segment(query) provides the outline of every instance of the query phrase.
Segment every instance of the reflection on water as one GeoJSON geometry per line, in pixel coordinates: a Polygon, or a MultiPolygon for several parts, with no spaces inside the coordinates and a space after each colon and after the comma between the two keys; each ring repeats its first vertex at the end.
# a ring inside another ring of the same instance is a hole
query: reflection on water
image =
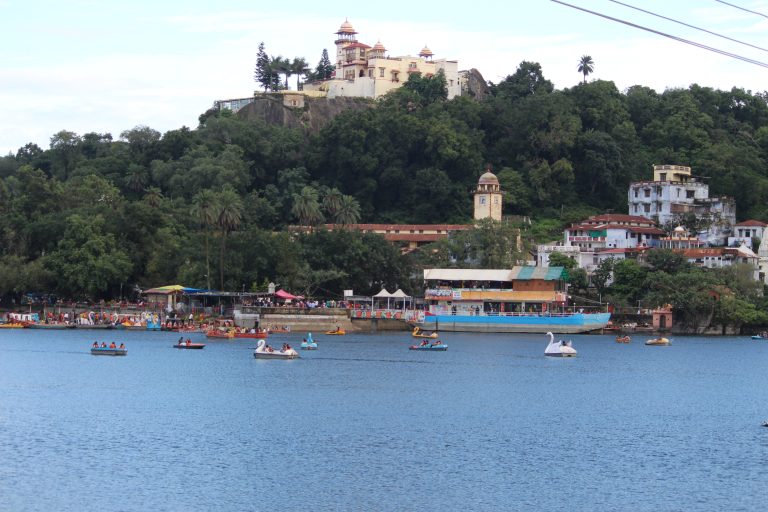
{"type": "MultiPolygon", "coordinates": [[[[672,347],[645,347],[640,338],[625,346],[606,336],[573,336],[578,357],[571,359],[544,358],[545,335],[444,334],[448,352],[408,351],[409,334],[316,336],[319,351],[301,351],[302,359],[285,361],[254,360],[250,340],[210,341],[203,351],[173,351],[173,333],[12,330],[0,332],[0,510],[434,510],[754,510],[762,506],[768,448],[768,429],[759,425],[768,415],[768,342],[737,338],[674,338],[672,347]],[[130,354],[125,358],[91,357],[88,349],[95,338],[126,343],[130,354]]],[[[299,342],[303,333],[271,336],[273,345],[299,342]]]]}

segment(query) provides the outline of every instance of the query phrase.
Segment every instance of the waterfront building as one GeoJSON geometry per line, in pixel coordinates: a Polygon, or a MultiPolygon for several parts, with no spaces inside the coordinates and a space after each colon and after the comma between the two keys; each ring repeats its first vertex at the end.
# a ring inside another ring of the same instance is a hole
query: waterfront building
{"type": "Polygon", "coordinates": [[[756,281],[760,279],[759,257],[750,249],[744,245],[736,248],[730,247],[720,247],[698,248],[683,249],[675,251],[682,254],[688,262],[696,266],[707,268],[721,268],[739,264],[744,264],[749,265],[754,268],[753,277],[756,281]]]}
{"type": "Polygon", "coordinates": [[[389,56],[384,45],[379,40],[373,47],[357,40],[357,32],[349,21],[345,20],[337,31],[335,40],[336,54],[334,75],[328,80],[303,83],[303,91],[324,91],[328,98],[342,96],[378,98],[402,86],[410,74],[419,73],[427,78],[441,72],[445,75],[448,97],[450,99],[461,94],[461,82],[457,60],[435,59],[432,50],[425,46],[415,55],[389,56]]]}
{"type": "Polygon", "coordinates": [[[427,269],[423,270],[426,309],[412,320],[424,328],[443,331],[572,333],[585,332],[605,327],[610,317],[610,313],[594,310],[586,311],[582,308],[575,310],[567,307],[567,284],[564,279],[564,267],[548,267],[516,266],[510,269],[427,269]]]}
{"type": "Polygon", "coordinates": [[[694,215],[703,227],[697,234],[698,238],[710,245],[724,245],[735,224],[735,203],[731,197],[709,197],[709,186],[697,178],[693,177],[690,167],[675,165],[653,165],[653,180],[630,183],[628,195],[629,214],[649,218],[661,226],[680,225],[687,215],[694,215]]]}

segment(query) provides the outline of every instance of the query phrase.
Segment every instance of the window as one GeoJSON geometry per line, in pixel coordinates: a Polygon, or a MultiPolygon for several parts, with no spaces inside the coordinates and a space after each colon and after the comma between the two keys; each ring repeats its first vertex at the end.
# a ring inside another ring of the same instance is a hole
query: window
{"type": "Polygon", "coordinates": [[[384,77],[385,75],[385,68],[381,67],[380,69],[379,67],[379,77],[384,77]]]}
{"type": "Polygon", "coordinates": [[[368,69],[368,77],[371,78],[373,77],[373,69],[368,69]]]}
{"type": "Polygon", "coordinates": [[[484,195],[480,195],[482,196],[479,196],[479,204],[483,205],[486,204],[486,197],[484,195]]]}
{"type": "Polygon", "coordinates": [[[645,213],[649,213],[650,211],[650,205],[648,204],[644,204],[644,211],[645,213]]]}
{"type": "Polygon", "coordinates": [[[686,190],[686,198],[691,199],[693,199],[695,194],[695,191],[691,190],[686,190]]]}
{"type": "Polygon", "coordinates": [[[667,174],[665,173],[659,173],[660,181],[666,181],[667,179],[667,174]]]}
{"type": "Polygon", "coordinates": [[[645,190],[644,188],[644,197],[649,198],[650,196],[650,189],[646,188],[645,190]]]}
{"type": "Polygon", "coordinates": [[[638,196],[638,192],[639,192],[637,188],[635,188],[634,191],[634,197],[637,198],[638,196]]]}
{"type": "Polygon", "coordinates": [[[634,212],[637,213],[638,213],[638,206],[636,203],[634,206],[634,212]]]}

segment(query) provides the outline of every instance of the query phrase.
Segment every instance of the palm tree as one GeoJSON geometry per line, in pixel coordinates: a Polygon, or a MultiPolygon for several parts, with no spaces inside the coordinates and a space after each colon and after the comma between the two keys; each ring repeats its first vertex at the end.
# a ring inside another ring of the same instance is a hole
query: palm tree
{"type": "Polygon", "coordinates": [[[352,195],[342,195],[339,206],[336,211],[334,218],[335,222],[341,224],[344,226],[358,223],[360,219],[360,206],[357,200],[352,195]]]}
{"type": "Polygon", "coordinates": [[[236,230],[240,225],[242,221],[243,211],[243,205],[240,196],[235,190],[230,187],[226,187],[218,195],[218,206],[217,210],[216,221],[221,233],[220,260],[220,284],[222,291],[224,288],[224,263],[226,251],[226,238],[229,233],[236,230]]]}
{"type": "Polygon", "coordinates": [[[297,75],[297,90],[302,90],[301,83],[302,76],[306,75],[309,70],[308,64],[304,58],[295,57],[291,65],[292,70],[295,75],[297,75]]]}
{"type": "Polygon", "coordinates": [[[162,201],[163,195],[160,189],[156,187],[149,187],[144,195],[144,199],[149,206],[153,208],[158,208],[162,201]]]}
{"type": "Polygon", "coordinates": [[[343,195],[337,188],[332,188],[327,191],[324,196],[322,201],[322,205],[324,209],[328,214],[331,218],[335,218],[337,212],[340,206],[343,195]]]}
{"type": "Polygon", "coordinates": [[[322,213],[317,191],[313,188],[309,186],[304,186],[299,194],[294,194],[293,199],[293,205],[290,212],[297,218],[302,226],[313,226],[322,222],[324,218],[322,213]]]}
{"type": "Polygon", "coordinates": [[[206,270],[206,281],[207,289],[211,289],[210,282],[210,259],[209,236],[209,228],[217,222],[217,214],[216,195],[210,188],[199,191],[193,199],[193,216],[197,218],[203,228],[205,244],[206,270]]]}
{"type": "Polygon", "coordinates": [[[126,184],[130,190],[137,193],[142,191],[146,185],[148,178],[146,170],[142,166],[135,164],[131,164],[128,169],[128,174],[125,179],[126,184]]]}
{"type": "MultiPolygon", "coordinates": [[[[285,89],[288,89],[288,81],[289,77],[293,74],[291,63],[288,59],[279,55],[271,58],[270,68],[276,75],[285,74],[285,89]]],[[[277,83],[279,84],[279,80],[277,83]]]]}
{"type": "Polygon", "coordinates": [[[594,69],[594,62],[591,57],[592,56],[587,55],[583,55],[580,60],[578,68],[578,71],[582,73],[584,77],[584,83],[586,83],[586,79],[588,74],[592,73],[594,69]]]}

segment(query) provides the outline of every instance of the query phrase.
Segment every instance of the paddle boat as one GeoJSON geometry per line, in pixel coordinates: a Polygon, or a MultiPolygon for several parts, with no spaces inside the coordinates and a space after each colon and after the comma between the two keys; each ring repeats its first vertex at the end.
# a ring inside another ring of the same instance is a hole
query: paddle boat
{"type": "Polygon", "coordinates": [[[233,330],[222,330],[215,328],[214,329],[210,329],[206,331],[206,337],[210,338],[225,339],[232,339],[236,336],[233,330]]]}
{"type": "Polygon", "coordinates": [[[667,346],[671,345],[671,341],[668,339],[664,337],[660,337],[658,338],[648,339],[645,343],[645,345],[652,346],[667,346]]]}
{"type": "Polygon", "coordinates": [[[338,327],[334,330],[325,332],[325,335],[345,335],[346,333],[346,331],[345,330],[340,328],[341,327],[338,327]]]}
{"type": "Polygon", "coordinates": [[[289,346],[286,343],[281,350],[276,350],[266,344],[266,340],[260,339],[254,352],[254,357],[258,359],[292,359],[299,358],[299,353],[289,346]]]}
{"type": "Polygon", "coordinates": [[[234,337],[237,338],[262,339],[266,339],[268,336],[268,331],[263,329],[253,329],[249,331],[234,329],[234,337]]]}
{"type": "Polygon", "coordinates": [[[617,336],[614,340],[618,343],[629,343],[631,342],[631,338],[629,335],[625,335],[623,336],[617,336]]]}
{"type": "Polygon", "coordinates": [[[178,344],[172,345],[174,348],[181,349],[203,349],[206,345],[202,343],[193,343],[188,337],[185,341],[181,337],[177,343],[178,344]]]}
{"type": "Polygon", "coordinates": [[[577,355],[577,351],[572,346],[572,341],[561,340],[555,341],[554,336],[552,332],[548,332],[547,334],[550,338],[549,342],[545,350],[545,356],[556,357],[574,357],[577,355]]]}
{"type": "Polygon", "coordinates": [[[426,338],[435,339],[439,336],[437,332],[433,332],[430,334],[425,334],[419,326],[413,328],[412,335],[413,337],[422,338],[426,338]]]}
{"type": "Polygon", "coordinates": [[[289,325],[275,326],[270,325],[269,327],[268,325],[267,331],[269,334],[284,333],[291,333],[291,326],[289,325]]]}
{"type": "Polygon", "coordinates": [[[27,324],[19,322],[11,322],[9,323],[4,323],[0,324],[0,328],[16,328],[18,329],[27,327],[27,324]]]}
{"type": "Polygon", "coordinates": [[[447,351],[448,345],[439,340],[436,340],[431,342],[427,340],[423,340],[419,345],[410,345],[409,350],[437,351],[447,351]]]}
{"type": "Polygon", "coordinates": [[[119,348],[113,343],[107,346],[103,342],[101,346],[94,346],[98,344],[95,342],[91,349],[91,354],[94,355],[123,356],[127,355],[127,350],[122,343],[119,348]]]}
{"type": "Polygon", "coordinates": [[[307,338],[303,339],[302,344],[301,342],[300,348],[303,350],[315,350],[318,348],[317,343],[313,340],[311,332],[310,334],[309,332],[307,338]]]}
{"type": "Polygon", "coordinates": [[[768,340],[768,332],[762,332],[758,334],[751,336],[751,339],[756,340],[761,340],[765,339],[768,340]]]}

